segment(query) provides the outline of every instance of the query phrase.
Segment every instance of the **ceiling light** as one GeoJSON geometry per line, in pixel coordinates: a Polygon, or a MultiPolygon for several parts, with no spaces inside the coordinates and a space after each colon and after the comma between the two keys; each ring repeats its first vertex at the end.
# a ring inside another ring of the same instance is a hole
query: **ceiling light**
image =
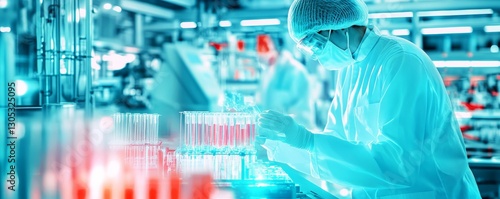
{"type": "Polygon", "coordinates": [[[444,67],[500,67],[500,61],[434,61],[435,66],[439,68],[444,67]]]}
{"type": "Polygon", "coordinates": [[[266,19],[248,20],[242,20],[240,23],[241,26],[262,26],[275,25],[279,25],[281,23],[279,19],[275,19],[276,18],[272,19],[266,19]]]}
{"type": "Polygon", "coordinates": [[[494,25],[490,26],[485,26],[484,29],[485,32],[500,32],[500,25],[494,25]]]}
{"type": "Polygon", "coordinates": [[[219,24],[220,27],[228,27],[232,26],[232,25],[231,21],[220,21],[219,24]]]}
{"type": "Polygon", "coordinates": [[[478,15],[489,14],[493,14],[493,10],[491,9],[472,9],[468,10],[451,10],[431,11],[426,11],[418,12],[418,16],[422,17],[426,17],[445,16],[452,16],[471,15],[478,15]]]}
{"type": "Polygon", "coordinates": [[[8,5],[8,1],[6,0],[0,0],[0,8],[6,8],[8,5]]]}
{"type": "Polygon", "coordinates": [[[394,29],[396,30],[392,30],[392,35],[399,36],[406,36],[410,34],[410,31],[407,29],[394,29]]]}
{"type": "Polygon", "coordinates": [[[104,3],[106,4],[103,4],[103,8],[107,10],[110,10],[112,8],[112,4],[108,3],[104,3]]]}
{"type": "Polygon", "coordinates": [[[123,9],[119,6],[114,6],[113,9],[115,12],[121,12],[122,10],[123,9]]]}
{"type": "Polygon", "coordinates": [[[11,32],[11,28],[9,27],[0,27],[0,32],[11,32]]]}
{"type": "Polygon", "coordinates": [[[383,35],[390,35],[390,32],[387,30],[380,30],[380,33],[383,35]]]}
{"type": "Polygon", "coordinates": [[[470,33],[473,31],[472,27],[468,26],[463,26],[465,27],[454,27],[436,28],[424,28],[421,30],[422,34],[426,35],[439,34],[457,34],[470,33]]]}
{"type": "Polygon", "coordinates": [[[375,13],[369,14],[369,18],[406,18],[413,17],[413,13],[411,12],[396,12],[392,13],[375,13]]]}
{"type": "Polygon", "coordinates": [[[181,23],[180,24],[181,28],[186,29],[190,29],[198,27],[196,26],[198,25],[194,22],[183,22],[181,23]]]}

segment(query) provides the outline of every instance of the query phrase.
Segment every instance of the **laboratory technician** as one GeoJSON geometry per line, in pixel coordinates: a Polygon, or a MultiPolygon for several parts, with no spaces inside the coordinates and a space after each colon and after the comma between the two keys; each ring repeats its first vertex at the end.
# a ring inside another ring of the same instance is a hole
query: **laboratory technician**
{"type": "Polygon", "coordinates": [[[403,39],[381,35],[375,26],[367,25],[368,12],[363,0],[295,0],[289,9],[288,24],[290,35],[300,49],[327,69],[338,70],[336,93],[329,111],[327,124],[323,132],[311,132],[292,118],[275,111],[266,111],[259,116],[259,126],[265,130],[287,135],[283,142],[269,140],[264,144],[271,159],[288,164],[292,167],[317,178],[348,187],[353,198],[391,198],[420,199],[443,198],[455,199],[460,198],[480,198],[478,188],[468,163],[463,139],[442,79],[430,58],[420,49],[413,44],[403,39]],[[308,155],[298,161],[298,155],[288,152],[287,145],[306,151],[308,155]]]}

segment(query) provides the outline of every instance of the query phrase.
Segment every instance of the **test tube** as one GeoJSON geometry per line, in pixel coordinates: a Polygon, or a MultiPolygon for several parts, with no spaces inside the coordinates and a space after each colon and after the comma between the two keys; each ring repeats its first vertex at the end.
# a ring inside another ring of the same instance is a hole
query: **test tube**
{"type": "Polygon", "coordinates": [[[239,153],[240,152],[242,151],[240,150],[243,145],[242,144],[243,137],[242,134],[244,130],[244,128],[240,128],[243,126],[244,122],[244,119],[242,122],[243,114],[238,114],[236,118],[236,134],[235,138],[236,142],[235,146],[237,147],[239,153]]]}
{"type": "Polygon", "coordinates": [[[154,136],[154,142],[157,143],[159,142],[158,137],[159,139],[159,132],[160,120],[160,116],[159,114],[155,114],[155,118],[154,122],[155,120],[154,136]]]}
{"type": "Polygon", "coordinates": [[[156,118],[154,114],[148,114],[146,124],[147,122],[147,127],[146,142],[150,144],[156,144],[155,142],[156,118]]]}
{"type": "Polygon", "coordinates": [[[128,123],[127,114],[122,113],[121,116],[121,131],[118,133],[120,133],[119,137],[119,142],[120,144],[124,144],[125,142],[125,136],[128,130],[128,126],[127,121],[128,123]]]}
{"type": "Polygon", "coordinates": [[[131,127],[132,123],[133,125],[132,114],[130,113],[126,113],[126,124],[125,122],[126,131],[124,139],[124,143],[127,144],[131,141],[130,140],[131,132],[134,130],[131,127]]]}
{"type": "Polygon", "coordinates": [[[230,149],[234,148],[235,128],[235,124],[234,120],[235,118],[233,114],[228,114],[226,115],[227,117],[228,130],[227,135],[227,144],[229,149],[230,149]]]}
{"type": "Polygon", "coordinates": [[[113,115],[113,126],[114,124],[113,135],[111,137],[111,142],[114,143],[116,142],[118,133],[120,130],[120,125],[119,121],[120,119],[120,115],[116,113],[114,114],[113,115]]]}
{"type": "Polygon", "coordinates": [[[197,146],[199,149],[203,149],[204,145],[203,146],[204,132],[204,113],[198,113],[197,118],[197,146]]]}
{"type": "Polygon", "coordinates": [[[243,137],[244,137],[243,140],[243,144],[245,148],[248,148],[250,144],[249,141],[250,143],[250,124],[251,126],[250,121],[251,123],[250,118],[250,116],[247,114],[244,119],[245,121],[245,131],[243,137]]]}
{"type": "Polygon", "coordinates": [[[220,150],[222,148],[223,142],[223,131],[222,118],[220,114],[218,113],[217,112],[214,116],[216,129],[216,134],[217,148],[220,150]]]}
{"type": "Polygon", "coordinates": [[[186,119],[187,133],[186,131],[187,137],[186,136],[187,140],[187,145],[190,150],[192,147],[192,130],[193,132],[192,127],[192,115],[191,113],[187,113],[186,115],[186,119]]]}
{"type": "Polygon", "coordinates": [[[186,131],[184,132],[185,136],[185,143],[188,148],[190,147],[190,133],[191,129],[190,124],[191,117],[189,116],[192,114],[185,112],[185,118],[184,122],[185,128],[186,131]]]}
{"type": "Polygon", "coordinates": [[[179,112],[179,119],[180,117],[179,124],[179,128],[180,132],[179,130],[180,136],[180,144],[181,148],[184,148],[185,144],[185,139],[184,137],[185,133],[184,120],[184,116],[183,112],[179,112]]]}
{"type": "Polygon", "coordinates": [[[209,122],[211,122],[210,113],[206,113],[204,116],[204,127],[205,131],[203,143],[206,147],[204,147],[208,150],[210,150],[212,145],[210,142],[211,140],[211,136],[212,130],[211,132],[212,124],[209,122]]]}
{"type": "Polygon", "coordinates": [[[134,118],[135,122],[134,124],[135,130],[133,138],[133,143],[136,144],[140,144],[140,134],[143,122],[142,121],[142,115],[137,113],[138,114],[134,114],[134,118]]]}
{"type": "Polygon", "coordinates": [[[154,129],[154,115],[152,114],[142,114],[142,123],[143,125],[141,129],[142,130],[141,135],[141,143],[147,144],[151,144],[154,142],[150,139],[152,139],[152,132],[154,129]]]}

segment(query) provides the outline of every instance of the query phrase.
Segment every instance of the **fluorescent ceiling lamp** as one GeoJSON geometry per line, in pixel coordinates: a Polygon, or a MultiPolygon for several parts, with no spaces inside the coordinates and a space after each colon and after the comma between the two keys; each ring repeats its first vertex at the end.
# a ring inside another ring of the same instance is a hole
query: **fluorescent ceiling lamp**
{"type": "Polygon", "coordinates": [[[181,22],[180,24],[181,28],[186,29],[192,28],[196,28],[197,26],[198,25],[194,22],[181,22]]]}
{"type": "Polygon", "coordinates": [[[478,15],[489,14],[493,14],[493,10],[491,9],[471,9],[469,10],[451,10],[431,11],[426,11],[418,12],[418,16],[423,17],[446,16],[452,16],[471,15],[478,15]]]}
{"type": "Polygon", "coordinates": [[[446,67],[500,67],[500,61],[434,61],[435,66],[439,68],[446,67]]]}
{"type": "Polygon", "coordinates": [[[231,21],[220,21],[219,24],[220,27],[228,27],[232,26],[232,25],[231,21]]]}
{"type": "Polygon", "coordinates": [[[383,35],[390,35],[390,32],[387,30],[380,30],[380,33],[383,35]]]}
{"type": "Polygon", "coordinates": [[[9,27],[0,27],[0,32],[11,32],[11,28],[9,27]]]}
{"type": "Polygon", "coordinates": [[[394,29],[396,30],[392,30],[392,35],[399,36],[406,36],[410,34],[410,31],[407,29],[394,29]]]}
{"type": "Polygon", "coordinates": [[[413,13],[411,12],[395,12],[393,13],[375,13],[369,14],[369,18],[402,18],[406,18],[413,17],[413,13]]]}
{"type": "Polygon", "coordinates": [[[457,34],[470,33],[473,31],[472,27],[468,26],[463,26],[465,27],[454,27],[436,28],[424,28],[421,30],[422,34],[426,35],[441,34],[457,34]]]}
{"type": "Polygon", "coordinates": [[[276,18],[272,19],[266,19],[248,20],[242,20],[240,23],[241,26],[264,26],[275,25],[279,25],[281,23],[279,19],[275,19],[276,18]]]}
{"type": "Polygon", "coordinates": [[[6,8],[8,5],[8,1],[6,0],[0,0],[0,8],[6,8]]]}
{"type": "Polygon", "coordinates": [[[121,12],[122,10],[123,9],[119,6],[114,6],[113,9],[115,12],[121,12]]]}
{"type": "Polygon", "coordinates": [[[103,8],[107,10],[110,10],[112,8],[112,4],[108,3],[104,3],[106,4],[103,4],[103,8]]]}
{"type": "Polygon", "coordinates": [[[494,25],[490,26],[485,26],[484,29],[485,32],[500,32],[500,25],[494,25]]]}

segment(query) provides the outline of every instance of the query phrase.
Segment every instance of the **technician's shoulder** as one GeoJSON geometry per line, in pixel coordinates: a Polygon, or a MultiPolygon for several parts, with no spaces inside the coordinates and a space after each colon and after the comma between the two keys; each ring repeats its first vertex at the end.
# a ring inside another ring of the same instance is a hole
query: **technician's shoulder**
{"type": "Polygon", "coordinates": [[[424,51],[419,48],[414,44],[407,40],[402,38],[391,36],[387,36],[383,35],[385,36],[381,36],[376,48],[375,49],[379,54],[379,58],[383,59],[384,64],[392,64],[415,65],[433,65],[431,60],[424,51]]]}
{"type": "Polygon", "coordinates": [[[386,82],[390,82],[395,78],[406,78],[415,79],[416,77],[423,76],[430,73],[435,73],[434,65],[428,56],[414,44],[404,39],[390,36],[381,36],[377,45],[376,50],[378,62],[376,63],[380,64],[380,79],[386,82]]]}

